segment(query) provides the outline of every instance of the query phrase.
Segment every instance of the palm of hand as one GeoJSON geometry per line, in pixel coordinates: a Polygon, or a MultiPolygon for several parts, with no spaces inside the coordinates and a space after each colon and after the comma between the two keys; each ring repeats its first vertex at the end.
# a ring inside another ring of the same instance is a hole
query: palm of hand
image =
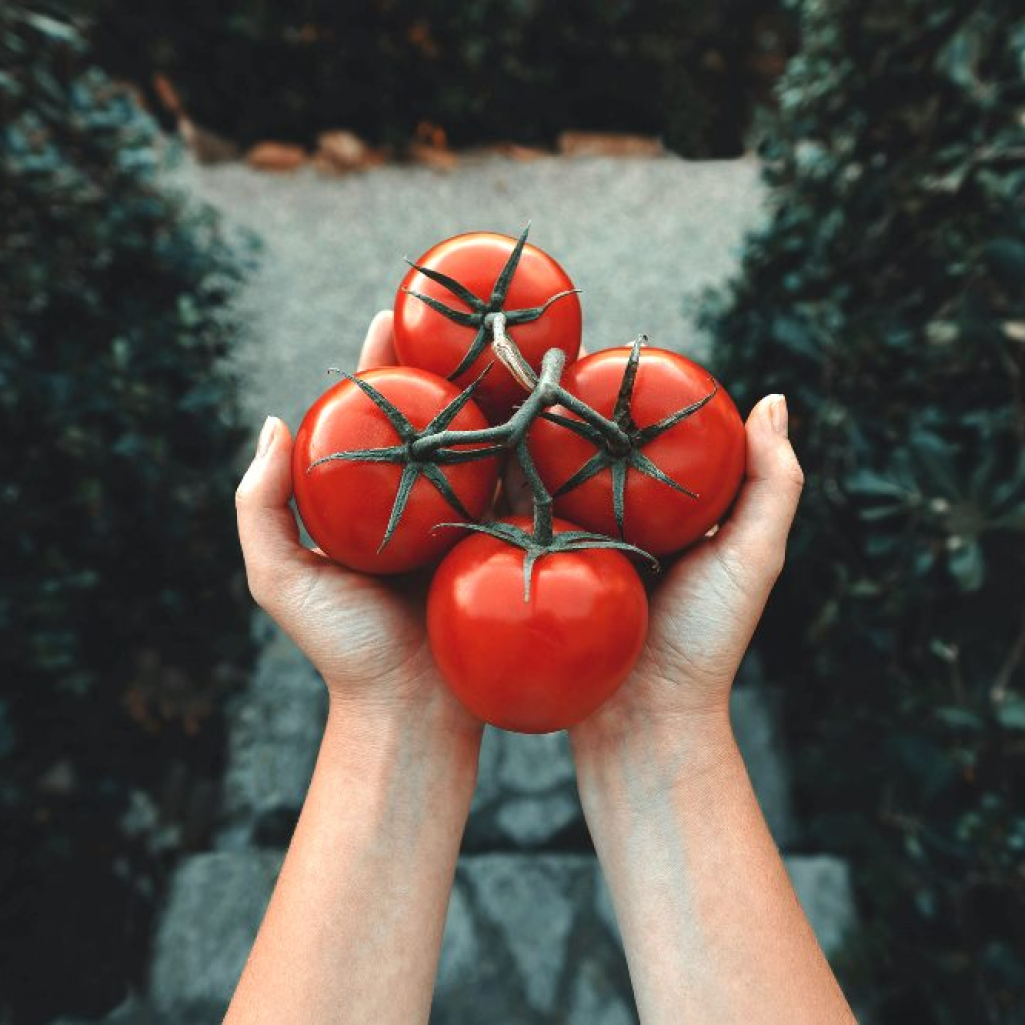
{"type": "Polygon", "coordinates": [[[649,632],[646,644],[631,678],[592,718],[574,730],[578,736],[594,731],[617,732],[638,725],[656,726],[679,715],[686,718],[726,714],[731,685],[783,563],[786,539],[804,479],[785,434],[772,427],[768,404],[765,400],[754,409],[748,422],[748,476],[729,521],[719,532],[690,549],[671,567],[651,598],[649,632]]]}
{"type": "Polygon", "coordinates": [[[294,639],[318,668],[331,688],[342,688],[354,694],[381,695],[395,689],[408,692],[433,683],[430,678],[437,675],[428,648],[424,626],[422,595],[399,589],[384,580],[349,571],[317,553],[310,553],[301,588],[294,601],[294,639]]]}
{"type": "Polygon", "coordinates": [[[740,574],[730,567],[731,554],[712,538],[686,554],[671,568],[651,598],[648,639],[632,676],[602,710],[604,714],[630,721],[640,717],[655,723],[669,714],[703,714],[721,708],[728,697],[730,686],[753,630],[752,617],[744,611],[750,603],[750,592],[740,574]]]}
{"type": "Polygon", "coordinates": [[[386,711],[413,712],[431,707],[444,709],[446,720],[455,730],[473,733],[481,726],[458,704],[438,674],[428,645],[424,619],[423,581],[404,579],[399,587],[394,580],[363,575],[334,564],[320,553],[296,547],[293,574],[282,582],[277,603],[269,610],[323,676],[333,701],[386,711]]]}

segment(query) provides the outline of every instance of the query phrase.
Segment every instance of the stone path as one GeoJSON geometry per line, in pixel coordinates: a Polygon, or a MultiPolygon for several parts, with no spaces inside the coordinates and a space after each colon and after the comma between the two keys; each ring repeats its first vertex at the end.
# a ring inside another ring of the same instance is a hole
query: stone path
{"type": "Polygon", "coordinates": [[[644,331],[653,344],[685,352],[700,360],[707,354],[707,340],[698,334],[684,305],[706,286],[719,283],[733,270],[746,231],[758,216],[761,190],[753,161],[688,162],[672,157],[655,160],[568,159],[555,157],[525,164],[492,157],[466,162],[453,174],[408,167],[388,167],[340,179],[319,178],[312,170],[285,177],[256,173],[241,164],[189,169],[193,189],[226,213],[232,223],[252,230],[265,241],[262,263],[241,300],[249,337],[240,361],[247,380],[247,403],[255,418],[274,412],[295,427],[315,396],[326,388],[325,368],[353,363],[373,313],[392,306],[396,289],[406,269],[402,256],[415,258],[440,239],[465,231],[483,229],[515,234],[530,220],[531,240],[557,258],[583,293],[584,336],[589,349],[625,344],[644,331]]]}
{"type": "MultiPolygon", "coordinates": [[[[478,227],[512,233],[532,218],[532,239],[559,258],[584,293],[586,338],[593,348],[623,343],[643,329],[658,344],[704,358],[708,342],[698,334],[684,302],[733,270],[743,232],[758,216],[760,197],[756,168],[749,162],[689,163],[672,157],[634,161],[547,159],[524,165],[496,158],[465,163],[451,175],[410,168],[386,168],[340,180],[258,175],[241,166],[187,170],[192,189],[225,211],[232,223],[258,231],[265,243],[263,261],[241,301],[249,333],[239,361],[254,427],[271,411],[295,425],[325,384],[324,367],[352,364],[371,314],[390,305],[406,253],[413,257],[446,235],[478,227]]],[[[487,731],[477,791],[452,896],[431,1021],[617,1025],[637,1021],[614,917],[581,814],[565,735],[527,737],[487,731]]],[[[266,619],[258,615],[254,623],[264,651],[250,688],[233,703],[223,825],[213,852],[187,859],[176,874],[157,936],[151,986],[141,1021],[219,1022],[258,925],[308,782],[325,710],[323,687],[304,658],[266,619]]],[[[737,733],[774,836],[785,850],[798,840],[772,696],[749,661],[732,709],[737,733]]],[[[800,896],[827,950],[835,950],[852,913],[847,868],[835,859],[805,856],[786,859],[800,896]]],[[[136,1020],[127,1008],[120,1021],[136,1020]]]]}

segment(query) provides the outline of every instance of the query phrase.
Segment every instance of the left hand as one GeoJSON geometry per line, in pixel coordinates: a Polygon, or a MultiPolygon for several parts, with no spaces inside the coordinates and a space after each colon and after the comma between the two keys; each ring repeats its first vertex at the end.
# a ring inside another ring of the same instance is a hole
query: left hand
{"type": "MultiPolygon", "coordinates": [[[[334,708],[344,706],[371,721],[382,715],[411,716],[478,739],[483,726],[461,707],[448,690],[435,667],[426,636],[422,582],[411,578],[389,579],[363,575],[332,562],[317,549],[309,550],[300,543],[298,524],[289,503],[292,494],[291,473],[292,436],[285,422],[270,416],[261,433],[257,454],[238,487],[236,499],[239,534],[252,596],[291,637],[323,676],[334,708]]],[[[371,324],[359,362],[360,371],[395,362],[391,331],[391,313],[379,314],[371,324]]]]}

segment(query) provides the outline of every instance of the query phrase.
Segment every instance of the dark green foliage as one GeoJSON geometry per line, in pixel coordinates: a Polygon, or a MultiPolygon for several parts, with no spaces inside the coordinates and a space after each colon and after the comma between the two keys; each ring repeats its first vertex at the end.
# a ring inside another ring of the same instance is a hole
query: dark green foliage
{"type": "Polygon", "coordinates": [[[555,6],[536,0],[478,0],[456,4],[441,0],[375,0],[359,3],[312,0],[296,4],[246,0],[225,5],[201,0],[79,0],[79,6],[95,14],[94,40],[107,67],[147,87],[155,70],[165,72],[181,91],[186,107],[197,122],[247,144],[269,136],[308,143],[325,128],[350,128],[375,141],[404,144],[421,121],[442,125],[456,145],[508,138],[522,142],[549,143],[565,128],[621,130],[662,134],[670,146],[692,157],[739,153],[753,104],[764,97],[791,37],[778,0],[680,3],[676,0],[568,0],[555,6]]]}
{"type": "Polygon", "coordinates": [[[239,441],[231,379],[220,366],[234,332],[221,310],[236,284],[235,262],[209,213],[189,211],[161,186],[156,130],[128,93],[86,66],[79,35],[65,23],[17,2],[0,6],[0,220],[3,236],[0,252],[0,520],[3,532],[0,602],[0,834],[0,1019],[44,1021],[57,1011],[100,1012],[119,1000],[146,953],[152,899],[172,858],[207,839],[223,736],[216,710],[249,654],[233,522],[233,472],[239,441]]]}
{"type": "Polygon", "coordinates": [[[767,156],[773,206],[770,221],[749,243],[742,279],[710,319],[719,337],[718,372],[743,405],[772,390],[787,393],[793,434],[809,480],[785,574],[760,639],[774,672],[786,685],[798,751],[800,797],[812,820],[810,843],[852,857],[865,930],[850,943],[849,973],[865,972],[882,1022],[1013,1022],[1025,1017],[1025,128],[1025,10],[1020,0],[806,0],[802,48],[781,83],[781,112],[767,156]]]}

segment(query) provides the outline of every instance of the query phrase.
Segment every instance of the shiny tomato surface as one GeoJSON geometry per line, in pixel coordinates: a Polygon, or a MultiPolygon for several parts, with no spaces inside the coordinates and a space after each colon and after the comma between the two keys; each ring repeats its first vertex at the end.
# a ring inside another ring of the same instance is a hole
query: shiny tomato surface
{"type": "MultiPolygon", "coordinates": [[[[382,411],[356,384],[346,379],[325,392],[308,411],[296,436],[292,470],[294,496],[303,522],[315,542],[331,559],[357,570],[382,574],[404,572],[433,562],[463,536],[458,530],[446,529],[431,533],[437,523],[465,520],[423,475],[416,480],[397,529],[383,550],[379,552],[399,486],[403,466],[392,463],[332,461],[307,469],[317,460],[334,452],[399,446],[400,436],[382,411]]],[[[461,389],[435,375],[409,367],[385,367],[359,374],[402,412],[414,428],[420,431],[459,394],[461,389]]],[[[497,475],[496,458],[440,467],[465,508],[475,519],[485,513],[494,492],[497,475]]],[[[488,426],[482,413],[471,400],[456,416],[449,429],[475,430],[488,426]]]]}
{"type": "MultiPolygon", "coordinates": [[[[524,551],[501,540],[476,532],[459,543],[437,568],[428,598],[428,631],[433,656],[453,692],[472,714],[500,728],[529,733],[542,733],[569,727],[588,716],[610,697],[629,675],[643,646],[647,628],[648,605],[644,587],[630,560],[619,551],[594,549],[545,555],[535,563],[529,601],[524,600],[524,551]]],[[[530,519],[514,516],[507,521],[529,530],[530,519]]],[[[579,529],[557,519],[556,532],[579,529]]]]}
{"type": "MultiPolygon", "coordinates": [[[[746,459],[745,427],[732,400],[721,386],[713,399],[704,407],[639,449],[666,475],[699,497],[690,497],[630,466],[626,473],[624,539],[655,555],[674,553],[697,540],[722,519],[736,495],[743,478],[746,459]]],[[[670,351],[643,347],[630,406],[634,424],[642,429],[708,395],[715,383],[709,372],[693,361],[670,351]]],[[[547,487],[554,492],[596,454],[597,446],[562,426],[539,419],[530,430],[529,447],[538,470],[547,487]]],[[[567,390],[605,416],[611,418],[630,352],[625,346],[588,355],[567,369],[562,381],[567,390]]],[[[556,512],[587,529],[618,537],[614,513],[612,471],[608,468],[555,500],[556,512]]],[[[575,420],[577,416],[557,406],[553,412],[575,420]]]]}
{"type": "MultiPolygon", "coordinates": [[[[404,290],[418,291],[458,311],[470,312],[469,306],[445,287],[411,268],[402,282],[395,301],[394,337],[396,352],[402,364],[419,367],[445,377],[453,372],[471,347],[477,329],[455,323],[404,290]]],[[[486,302],[517,240],[497,233],[475,232],[456,236],[431,247],[416,263],[455,279],[486,302]]],[[[578,296],[574,294],[557,300],[535,321],[509,327],[508,333],[535,371],[539,370],[544,353],[551,348],[563,348],[570,363],[577,357],[581,341],[582,315],[578,296]]],[[[560,265],[541,249],[526,243],[502,308],[509,311],[540,306],[554,295],[575,287],[560,265]]],[[[489,364],[496,364],[480,387],[475,399],[493,422],[503,421],[526,396],[526,390],[494,358],[488,346],[456,383],[464,386],[476,378],[489,364]]]]}

